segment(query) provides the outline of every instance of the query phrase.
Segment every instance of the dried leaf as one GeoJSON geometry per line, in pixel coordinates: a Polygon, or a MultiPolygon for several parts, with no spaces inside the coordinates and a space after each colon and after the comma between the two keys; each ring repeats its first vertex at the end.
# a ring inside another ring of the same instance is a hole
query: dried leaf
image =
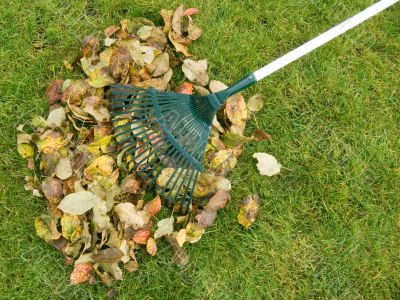
{"type": "Polygon", "coordinates": [[[145,212],[146,210],[150,217],[151,217],[155,216],[161,209],[161,199],[159,195],[157,195],[154,199],[147,203],[145,205],[143,209],[145,212]]]}
{"type": "Polygon", "coordinates": [[[100,263],[106,263],[106,264],[119,262],[123,255],[123,253],[120,249],[116,248],[108,248],[98,251],[95,255],[94,253],[91,257],[95,262],[100,263]]]}
{"type": "Polygon", "coordinates": [[[226,147],[230,148],[234,147],[238,147],[242,146],[246,143],[252,140],[253,139],[239,134],[231,133],[233,132],[228,132],[221,137],[222,142],[224,143],[226,147]]]}
{"type": "Polygon", "coordinates": [[[90,263],[82,263],[76,265],[70,276],[70,284],[73,285],[77,285],[84,282],[88,281],[92,275],[94,270],[92,264],[90,263]]]}
{"type": "Polygon", "coordinates": [[[130,59],[130,55],[129,51],[125,48],[117,47],[118,48],[114,48],[112,54],[110,58],[110,72],[111,74],[115,79],[124,78],[127,76],[129,68],[130,59]]]}
{"type": "Polygon", "coordinates": [[[152,256],[156,255],[158,248],[157,249],[157,244],[154,238],[150,237],[147,242],[146,247],[147,252],[152,256]]]}
{"type": "Polygon", "coordinates": [[[191,56],[191,55],[188,51],[188,46],[181,43],[175,38],[172,31],[170,31],[168,35],[169,38],[171,42],[174,46],[176,51],[182,53],[187,57],[191,56]]]}
{"type": "Polygon", "coordinates": [[[46,92],[46,94],[47,100],[49,105],[53,104],[58,101],[61,100],[62,96],[63,93],[62,88],[64,81],[62,80],[53,80],[50,84],[46,92]]]}
{"type": "Polygon", "coordinates": [[[126,202],[124,203],[120,203],[116,205],[114,209],[120,220],[120,221],[124,223],[126,227],[131,225],[134,229],[138,229],[142,228],[148,223],[149,217],[148,213],[145,211],[137,211],[135,207],[132,203],[126,202]]]}
{"type": "Polygon", "coordinates": [[[193,86],[192,84],[188,82],[185,82],[183,83],[174,90],[177,92],[177,93],[191,95],[193,92],[193,86]]]}
{"type": "Polygon", "coordinates": [[[190,243],[194,243],[198,242],[201,238],[205,231],[205,229],[196,223],[188,223],[186,227],[186,241],[190,243]]]}
{"type": "Polygon", "coordinates": [[[208,168],[214,171],[216,175],[224,176],[235,167],[237,163],[237,159],[231,149],[227,149],[225,150],[221,150],[215,153],[215,154],[212,159],[208,165],[208,168]]]}
{"type": "Polygon", "coordinates": [[[169,56],[167,53],[163,53],[159,55],[153,60],[152,65],[154,66],[154,70],[152,71],[152,75],[153,77],[157,77],[166,73],[169,69],[169,56]]]}
{"type": "Polygon", "coordinates": [[[209,83],[209,79],[207,71],[208,63],[206,59],[196,61],[189,59],[185,59],[183,65],[182,64],[182,69],[187,78],[196,85],[205,86],[209,83]]]}
{"type": "Polygon", "coordinates": [[[67,195],[60,203],[58,206],[59,209],[65,213],[76,215],[82,215],[88,211],[92,208],[95,202],[96,197],[93,193],[86,191],[82,191],[67,195]]]}
{"type": "Polygon", "coordinates": [[[213,225],[217,215],[217,211],[216,210],[204,209],[201,213],[196,216],[195,219],[198,221],[198,225],[204,228],[205,228],[209,227],[213,225]]]}
{"type": "Polygon", "coordinates": [[[272,138],[271,135],[270,135],[266,133],[261,130],[257,129],[255,129],[252,135],[252,138],[256,141],[258,142],[267,140],[272,138]]]}
{"type": "Polygon", "coordinates": [[[158,221],[157,225],[157,229],[154,234],[154,238],[156,239],[161,237],[172,233],[173,231],[174,218],[172,217],[168,218],[166,218],[159,221],[158,221]]]}
{"type": "Polygon", "coordinates": [[[138,244],[146,245],[148,240],[149,239],[151,234],[151,230],[145,228],[137,231],[132,238],[133,241],[138,244]]]}
{"type": "Polygon", "coordinates": [[[60,158],[57,165],[55,170],[56,174],[56,176],[60,179],[65,180],[72,176],[72,171],[71,162],[69,158],[60,158]]]}
{"type": "Polygon", "coordinates": [[[258,159],[257,168],[261,175],[272,176],[279,174],[282,166],[278,162],[275,157],[266,153],[255,153],[254,155],[253,153],[253,158],[258,159]]]}
{"type": "Polygon", "coordinates": [[[252,225],[255,220],[255,219],[259,212],[261,201],[260,197],[256,194],[254,194],[246,197],[242,202],[238,215],[238,219],[239,223],[247,229],[248,228],[252,225]]]}
{"type": "Polygon", "coordinates": [[[246,104],[244,100],[244,98],[241,94],[237,94],[228,98],[225,105],[225,109],[227,116],[232,123],[236,125],[240,125],[245,124],[245,123],[248,118],[248,112],[246,104]]]}
{"type": "Polygon", "coordinates": [[[59,107],[59,108],[52,110],[49,114],[46,122],[49,127],[61,127],[62,123],[66,120],[66,116],[65,111],[63,107],[59,107]]]}
{"type": "Polygon", "coordinates": [[[164,22],[164,26],[163,30],[165,33],[169,33],[172,29],[172,19],[174,12],[171,10],[162,9],[160,12],[161,17],[162,17],[164,22]]]}
{"type": "Polygon", "coordinates": [[[248,110],[253,113],[257,112],[261,110],[264,104],[264,96],[261,94],[256,94],[249,99],[247,105],[248,110]]]}
{"type": "Polygon", "coordinates": [[[182,19],[184,15],[185,9],[183,5],[181,5],[174,11],[172,21],[172,27],[175,32],[181,35],[182,33],[182,19]]]}
{"type": "Polygon", "coordinates": [[[57,205],[63,196],[63,188],[62,181],[56,178],[48,177],[42,183],[41,187],[44,195],[49,202],[54,205],[57,205]]]}
{"type": "Polygon", "coordinates": [[[195,14],[197,14],[201,11],[197,8],[193,7],[194,8],[188,8],[184,11],[183,15],[186,16],[191,16],[195,14]]]}
{"type": "Polygon", "coordinates": [[[141,181],[137,179],[136,178],[134,174],[133,174],[126,176],[121,185],[121,191],[124,193],[138,194],[139,193],[142,191],[141,185],[141,181]]]}
{"type": "Polygon", "coordinates": [[[230,199],[230,195],[229,192],[223,189],[219,189],[216,194],[212,197],[210,199],[208,203],[205,207],[205,209],[211,210],[215,210],[222,209],[230,199]]]}

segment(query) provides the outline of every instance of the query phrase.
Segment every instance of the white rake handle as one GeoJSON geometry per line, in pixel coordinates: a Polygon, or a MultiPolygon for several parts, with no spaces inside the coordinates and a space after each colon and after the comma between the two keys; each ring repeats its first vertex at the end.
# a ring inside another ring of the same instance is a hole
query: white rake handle
{"type": "Polygon", "coordinates": [[[360,24],[375,15],[389,7],[400,1],[400,0],[381,0],[361,12],[339,24],[326,32],[318,36],[301,46],[295,49],[283,56],[258,70],[253,73],[254,77],[258,81],[273,73],[287,65],[328,42],[360,24]]]}

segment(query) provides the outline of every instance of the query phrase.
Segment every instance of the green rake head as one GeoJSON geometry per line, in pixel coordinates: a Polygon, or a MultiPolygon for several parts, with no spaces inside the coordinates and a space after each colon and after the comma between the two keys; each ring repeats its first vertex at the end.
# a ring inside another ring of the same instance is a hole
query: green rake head
{"type": "Polygon", "coordinates": [[[176,203],[180,203],[179,208],[180,213],[186,213],[190,206],[198,176],[204,169],[202,165],[203,158],[210,132],[212,121],[217,111],[228,97],[244,87],[244,82],[224,91],[206,96],[180,94],[172,92],[160,92],[153,88],[145,89],[129,85],[114,85],[111,90],[111,106],[115,135],[119,151],[123,153],[131,170],[141,177],[148,188],[155,187],[164,201],[164,205],[174,208],[176,203]],[[164,177],[161,185],[161,175],[164,170],[169,177],[166,181],[164,177]]]}

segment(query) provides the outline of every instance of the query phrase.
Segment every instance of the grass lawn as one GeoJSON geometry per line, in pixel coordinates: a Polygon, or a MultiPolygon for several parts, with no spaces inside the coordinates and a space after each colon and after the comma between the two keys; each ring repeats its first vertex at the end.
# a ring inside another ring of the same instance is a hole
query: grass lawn
{"type": "MultiPolygon", "coordinates": [[[[400,293],[400,64],[400,3],[389,10],[274,75],[246,92],[245,97],[261,91],[266,97],[264,109],[249,123],[247,134],[257,127],[273,135],[273,140],[248,145],[238,165],[230,175],[233,186],[232,200],[219,215],[215,226],[211,228],[199,243],[185,247],[192,261],[183,270],[170,262],[170,252],[161,253],[154,258],[143,257],[140,272],[126,274],[124,281],[115,283],[121,299],[262,299],[271,298],[400,299],[400,293]],[[237,223],[236,216],[241,198],[256,191],[263,200],[261,213],[250,230],[245,230],[237,223]],[[267,178],[259,176],[251,155],[256,152],[265,152],[275,155],[285,168],[279,177],[267,178]]],[[[32,0],[7,0],[0,3],[0,140],[0,299],[104,299],[109,289],[101,285],[69,287],[70,267],[63,266],[63,256],[36,236],[33,224],[34,217],[45,211],[45,203],[24,190],[24,176],[28,174],[25,164],[16,151],[16,125],[30,120],[33,114],[46,114],[47,106],[44,93],[51,78],[80,78],[79,72],[68,73],[63,66],[63,59],[74,60],[84,36],[97,33],[124,18],[144,16],[161,23],[160,8],[175,8],[182,1],[140,0],[32,0]],[[33,43],[43,45],[42,50],[34,50],[33,43]]],[[[197,6],[202,10],[196,21],[204,30],[203,37],[190,48],[195,59],[208,58],[211,78],[231,83],[371,4],[372,0],[305,1],[235,0],[185,1],[186,6],[197,6]]]]}

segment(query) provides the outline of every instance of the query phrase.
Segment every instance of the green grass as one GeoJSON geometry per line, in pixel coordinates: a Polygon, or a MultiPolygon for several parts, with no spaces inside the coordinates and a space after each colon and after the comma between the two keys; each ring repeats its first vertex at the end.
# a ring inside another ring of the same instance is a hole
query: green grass
{"type": "MultiPolygon", "coordinates": [[[[267,97],[264,109],[249,123],[247,134],[257,127],[273,135],[272,141],[248,145],[237,167],[229,176],[233,184],[232,201],[219,215],[215,226],[211,228],[199,243],[186,247],[192,262],[183,269],[172,265],[168,251],[153,258],[141,257],[142,267],[139,272],[126,275],[124,281],[115,284],[121,299],[262,299],[271,298],[400,299],[400,140],[399,136],[400,114],[400,6],[398,5],[272,76],[245,93],[247,97],[259,91],[267,97]],[[236,220],[239,203],[244,196],[258,191],[263,200],[261,213],[250,230],[243,230],[236,220]],[[274,154],[285,167],[281,175],[271,178],[259,177],[252,156],[256,151],[274,154]]],[[[7,0],[0,3],[0,140],[0,299],[104,299],[109,289],[100,285],[71,287],[68,283],[71,267],[64,266],[62,255],[35,236],[33,219],[45,210],[44,202],[23,190],[23,176],[28,174],[25,164],[16,151],[16,126],[30,119],[33,114],[46,114],[45,90],[50,79],[82,76],[77,72],[71,75],[63,68],[63,59],[73,60],[85,35],[94,34],[126,17],[145,16],[162,23],[157,11],[165,7],[174,8],[181,1],[142,0],[93,0],[79,1],[43,0],[7,0]],[[31,46],[35,42],[43,43],[43,48],[37,51],[31,46]]],[[[204,35],[191,49],[196,59],[208,58],[211,78],[229,83],[252,71],[372,3],[372,0],[309,1],[206,0],[185,2],[186,6],[197,5],[203,13],[195,18],[204,30],[204,35]]]]}

